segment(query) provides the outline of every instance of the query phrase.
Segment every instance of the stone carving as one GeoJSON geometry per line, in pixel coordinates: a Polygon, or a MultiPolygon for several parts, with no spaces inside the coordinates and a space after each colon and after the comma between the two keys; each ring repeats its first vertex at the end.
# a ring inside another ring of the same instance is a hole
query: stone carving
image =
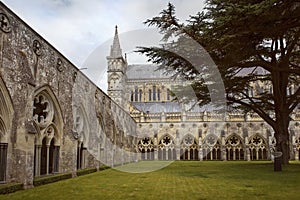
{"type": "Polygon", "coordinates": [[[40,56],[42,53],[42,49],[41,44],[38,40],[34,40],[32,45],[33,51],[37,56],[40,56]]]}
{"type": "Polygon", "coordinates": [[[40,94],[36,96],[34,100],[33,111],[33,120],[42,127],[46,127],[48,124],[52,122],[54,113],[52,103],[42,94],[40,94]]]}
{"type": "Polygon", "coordinates": [[[73,75],[72,79],[73,77],[73,82],[75,82],[77,78],[77,74],[78,75],[76,71],[73,72],[73,75]]]}
{"type": "Polygon", "coordinates": [[[8,18],[4,13],[0,13],[0,28],[3,32],[7,33],[11,32],[11,26],[8,18]]]}
{"type": "Polygon", "coordinates": [[[59,72],[62,72],[64,69],[62,61],[60,58],[57,58],[57,60],[56,67],[59,72]]]}

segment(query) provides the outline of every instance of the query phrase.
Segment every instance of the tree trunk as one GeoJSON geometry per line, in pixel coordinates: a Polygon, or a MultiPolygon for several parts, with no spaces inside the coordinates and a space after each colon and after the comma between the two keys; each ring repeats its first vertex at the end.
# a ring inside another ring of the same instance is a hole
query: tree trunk
{"type": "Polygon", "coordinates": [[[290,157],[289,142],[289,133],[288,129],[289,125],[289,118],[284,119],[284,118],[280,120],[277,120],[277,124],[275,132],[276,144],[276,151],[278,152],[282,152],[282,156],[281,158],[282,164],[286,165],[287,163],[288,165],[290,157]]]}

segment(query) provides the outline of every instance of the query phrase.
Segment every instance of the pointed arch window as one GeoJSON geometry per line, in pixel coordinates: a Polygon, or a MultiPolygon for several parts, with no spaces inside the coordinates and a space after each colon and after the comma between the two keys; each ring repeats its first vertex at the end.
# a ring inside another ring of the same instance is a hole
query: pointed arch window
{"type": "Polygon", "coordinates": [[[160,101],[160,90],[158,88],[157,93],[157,100],[160,101]]]}
{"type": "Polygon", "coordinates": [[[134,100],[134,92],[132,90],[130,96],[131,94],[131,102],[135,101],[134,100]]]}
{"type": "Polygon", "coordinates": [[[139,101],[142,102],[142,90],[140,88],[139,93],[139,101]]]}
{"type": "Polygon", "coordinates": [[[171,90],[167,89],[167,99],[169,102],[170,98],[170,91],[171,90]]]}
{"type": "Polygon", "coordinates": [[[153,86],[153,101],[156,101],[156,86],[153,86]]]}
{"type": "Polygon", "coordinates": [[[136,85],[135,90],[135,94],[134,97],[135,95],[134,100],[136,103],[138,100],[138,87],[136,85]]]}
{"type": "Polygon", "coordinates": [[[32,118],[35,125],[39,127],[37,135],[38,135],[37,139],[35,143],[34,158],[34,176],[44,175],[59,172],[60,143],[61,136],[63,128],[63,121],[58,102],[52,92],[51,88],[47,87],[42,87],[37,90],[35,97],[32,104],[33,108],[32,118]],[[47,133],[45,137],[40,137],[43,133],[47,133]]]}
{"type": "Polygon", "coordinates": [[[151,95],[152,97],[152,93],[151,89],[149,89],[148,94],[148,100],[151,101],[152,101],[151,95]]]}

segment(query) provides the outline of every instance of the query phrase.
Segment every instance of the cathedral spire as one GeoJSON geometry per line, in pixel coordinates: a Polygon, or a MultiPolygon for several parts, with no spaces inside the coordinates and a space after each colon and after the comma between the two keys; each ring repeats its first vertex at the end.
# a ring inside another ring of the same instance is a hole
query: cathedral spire
{"type": "Polygon", "coordinates": [[[113,58],[118,58],[122,57],[122,48],[121,50],[120,45],[117,26],[116,24],[115,29],[115,33],[114,37],[113,44],[111,47],[110,57],[113,58]]]}

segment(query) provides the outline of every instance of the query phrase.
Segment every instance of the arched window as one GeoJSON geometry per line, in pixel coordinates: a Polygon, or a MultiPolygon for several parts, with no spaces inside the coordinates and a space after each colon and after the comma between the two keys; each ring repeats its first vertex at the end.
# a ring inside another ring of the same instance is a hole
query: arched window
{"type": "Polygon", "coordinates": [[[32,115],[34,124],[39,127],[37,135],[37,139],[35,143],[35,147],[34,154],[35,154],[34,161],[34,176],[44,175],[52,173],[59,172],[59,161],[61,136],[63,132],[63,121],[61,113],[60,107],[51,89],[51,88],[47,87],[42,87],[37,90],[33,103],[33,111],[32,115]],[[43,133],[48,133],[46,138],[43,133]]]}
{"type": "Polygon", "coordinates": [[[141,139],[138,144],[138,147],[141,154],[141,159],[144,160],[154,160],[154,144],[152,140],[148,137],[145,137],[141,139]]]}
{"type": "Polygon", "coordinates": [[[181,143],[180,154],[180,160],[197,160],[199,159],[198,155],[199,151],[198,150],[198,146],[195,139],[192,135],[188,135],[186,136],[185,136],[181,143]]]}
{"type": "Polygon", "coordinates": [[[171,90],[167,89],[167,99],[169,102],[170,98],[170,91],[171,90]]]}
{"type": "Polygon", "coordinates": [[[176,154],[175,143],[172,137],[168,135],[164,135],[160,140],[158,146],[158,160],[176,160],[176,154]]]}
{"type": "Polygon", "coordinates": [[[136,85],[135,90],[135,96],[134,94],[135,98],[134,99],[136,103],[138,100],[138,87],[136,85]]]}
{"type": "Polygon", "coordinates": [[[6,181],[7,167],[7,159],[10,155],[8,153],[8,147],[10,144],[10,136],[12,120],[13,110],[13,106],[10,99],[9,93],[4,83],[0,76],[0,182],[5,181],[6,181]]]}
{"type": "Polygon", "coordinates": [[[150,88],[148,92],[148,97],[149,99],[147,100],[152,101],[151,94],[152,96],[152,92],[150,88]]]}
{"type": "Polygon", "coordinates": [[[220,160],[221,158],[221,143],[218,139],[217,136],[213,135],[214,134],[210,134],[206,136],[203,142],[202,150],[203,154],[203,160],[220,160]]]}
{"type": "Polygon", "coordinates": [[[134,100],[134,92],[132,90],[130,96],[131,94],[131,102],[135,101],[134,100]]]}
{"type": "Polygon", "coordinates": [[[241,138],[236,135],[233,135],[228,138],[227,139],[225,143],[226,147],[226,159],[229,160],[244,160],[244,151],[243,144],[241,138]]]}
{"type": "Polygon", "coordinates": [[[153,86],[153,101],[156,101],[156,86],[153,86]]]}
{"type": "Polygon", "coordinates": [[[160,90],[158,88],[157,93],[157,100],[160,101],[160,90]]]}
{"type": "Polygon", "coordinates": [[[249,144],[250,156],[251,160],[266,160],[268,156],[267,155],[267,146],[265,141],[262,137],[257,134],[256,134],[249,140],[249,144]]]}
{"type": "Polygon", "coordinates": [[[140,88],[139,93],[139,101],[142,102],[142,90],[140,88]]]}

